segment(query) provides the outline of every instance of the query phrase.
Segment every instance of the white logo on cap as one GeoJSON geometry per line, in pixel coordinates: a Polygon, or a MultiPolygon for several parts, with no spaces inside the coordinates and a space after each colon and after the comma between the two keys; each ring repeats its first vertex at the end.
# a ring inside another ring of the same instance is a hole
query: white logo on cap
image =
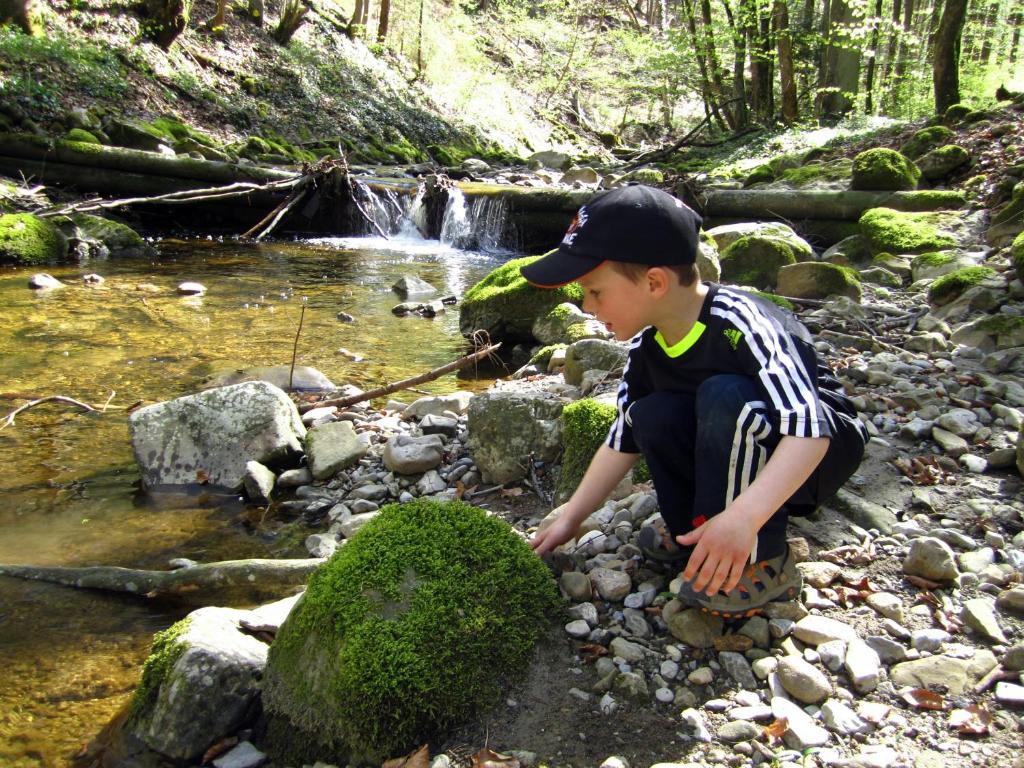
{"type": "Polygon", "coordinates": [[[579,210],[567,230],[565,235],[561,241],[563,245],[571,246],[576,238],[578,232],[586,223],[588,219],[587,211],[584,205],[579,210]]]}

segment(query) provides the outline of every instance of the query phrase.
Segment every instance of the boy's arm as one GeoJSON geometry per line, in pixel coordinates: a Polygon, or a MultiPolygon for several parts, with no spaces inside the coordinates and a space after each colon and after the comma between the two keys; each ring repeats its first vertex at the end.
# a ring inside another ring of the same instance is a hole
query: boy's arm
{"type": "Polygon", "coordinates": [[[828,448],[830,438],[809,438],[786,436],[781,440],[764,468],[750,485],[724,510],[690,533],[676,537],[681,545],[696,546],[683,573],[683,578],[692,582],[692,589],[714,595],[720,590],[728,592],[735,588],[748,564],[759,530],[808,478],[824,456],[828,448]]]}
{"type": "Polygon", "coordinates": [[[584,520],[605,500],[639,458],[639,454],[626,453],[615,450],[603,444],[595,454],[582,480],[570,499],[562,507],[562,512],[550,526],[534,535],[529,543],[538,554],[543,554],[573,538],[584,520]]]}

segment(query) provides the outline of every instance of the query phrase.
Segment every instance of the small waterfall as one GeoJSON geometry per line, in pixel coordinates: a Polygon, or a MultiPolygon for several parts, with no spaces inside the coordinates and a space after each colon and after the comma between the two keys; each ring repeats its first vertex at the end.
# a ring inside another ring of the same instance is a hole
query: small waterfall
{"type": "Polygon", "coordinates": [[[453,247],[465,249],[469,247],[468,241],[473,233],[466,199],[462,191],[454,187],[447,190],[448,197],[443,216],[439,238],[442,243],[453,247]]]}
{"type": "Polygon", "coordinates": [[[461,190],[453,188],[448,190],[448,198],[441,227],[440,240],[444,243],[460,249],[494,252],[508,250],[512,244],[508,242],[506,234],[508,219],[508,202],[504,196],[478,196],[469,205],[461,190]]]}
{"type": "Polygon", "coordinates": [[[367,223],[367,234],[390,236],[398,232],[405,217],[406,208],[399,194],[393,189],[382,187],[372,189],[362,181],[356,180],[355,184],[360,198],[359,203],[365,216],[372,221],[372,225],[367,223]]]}

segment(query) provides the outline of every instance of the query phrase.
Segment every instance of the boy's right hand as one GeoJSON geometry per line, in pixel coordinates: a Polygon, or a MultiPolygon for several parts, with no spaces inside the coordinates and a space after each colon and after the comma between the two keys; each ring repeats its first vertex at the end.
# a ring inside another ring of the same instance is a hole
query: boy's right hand
{"type": "Polygon", "coordinates": [[[557,547],[574,538],[580,525],[572,520],[570,515],[564,514],[566,505],[563,504],[551,512],[540,525],[529,543],[533,549],[538,555],[542,555],[553,550],[557,547]]]}

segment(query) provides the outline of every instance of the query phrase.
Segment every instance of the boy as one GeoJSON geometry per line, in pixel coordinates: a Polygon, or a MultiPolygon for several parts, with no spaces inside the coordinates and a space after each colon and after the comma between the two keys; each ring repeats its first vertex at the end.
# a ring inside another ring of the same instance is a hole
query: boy
{"type": "Polygon", "coordinates": [[[574,537],[582,521],[600,505],[642,454],[650,468],[665,529],[650,526],[640,529],[639,546],[649,558],[685,566],[679,600],[728,619],[756,615],[769,600],[797,597],[802,583],[784,538],[789,513],[807,514],[836,491],[855,470],[863,454],[868,435],[836,381],[818,361],[806,329],[787,313],[745,291],[701,282],[696,266],[701,218],[672,195],[646,186],[628,185],[602,195],[581,207],[558,249],[521,270],[531,284],[552,288],[575,280],[584,289],[583,309],[597,316],[619,340],[632,340],[618,396],[618,414],[605,444],[596,453],[584,477],[558,518],[530,541],[536,553],[543,554],[574,537]]]}

